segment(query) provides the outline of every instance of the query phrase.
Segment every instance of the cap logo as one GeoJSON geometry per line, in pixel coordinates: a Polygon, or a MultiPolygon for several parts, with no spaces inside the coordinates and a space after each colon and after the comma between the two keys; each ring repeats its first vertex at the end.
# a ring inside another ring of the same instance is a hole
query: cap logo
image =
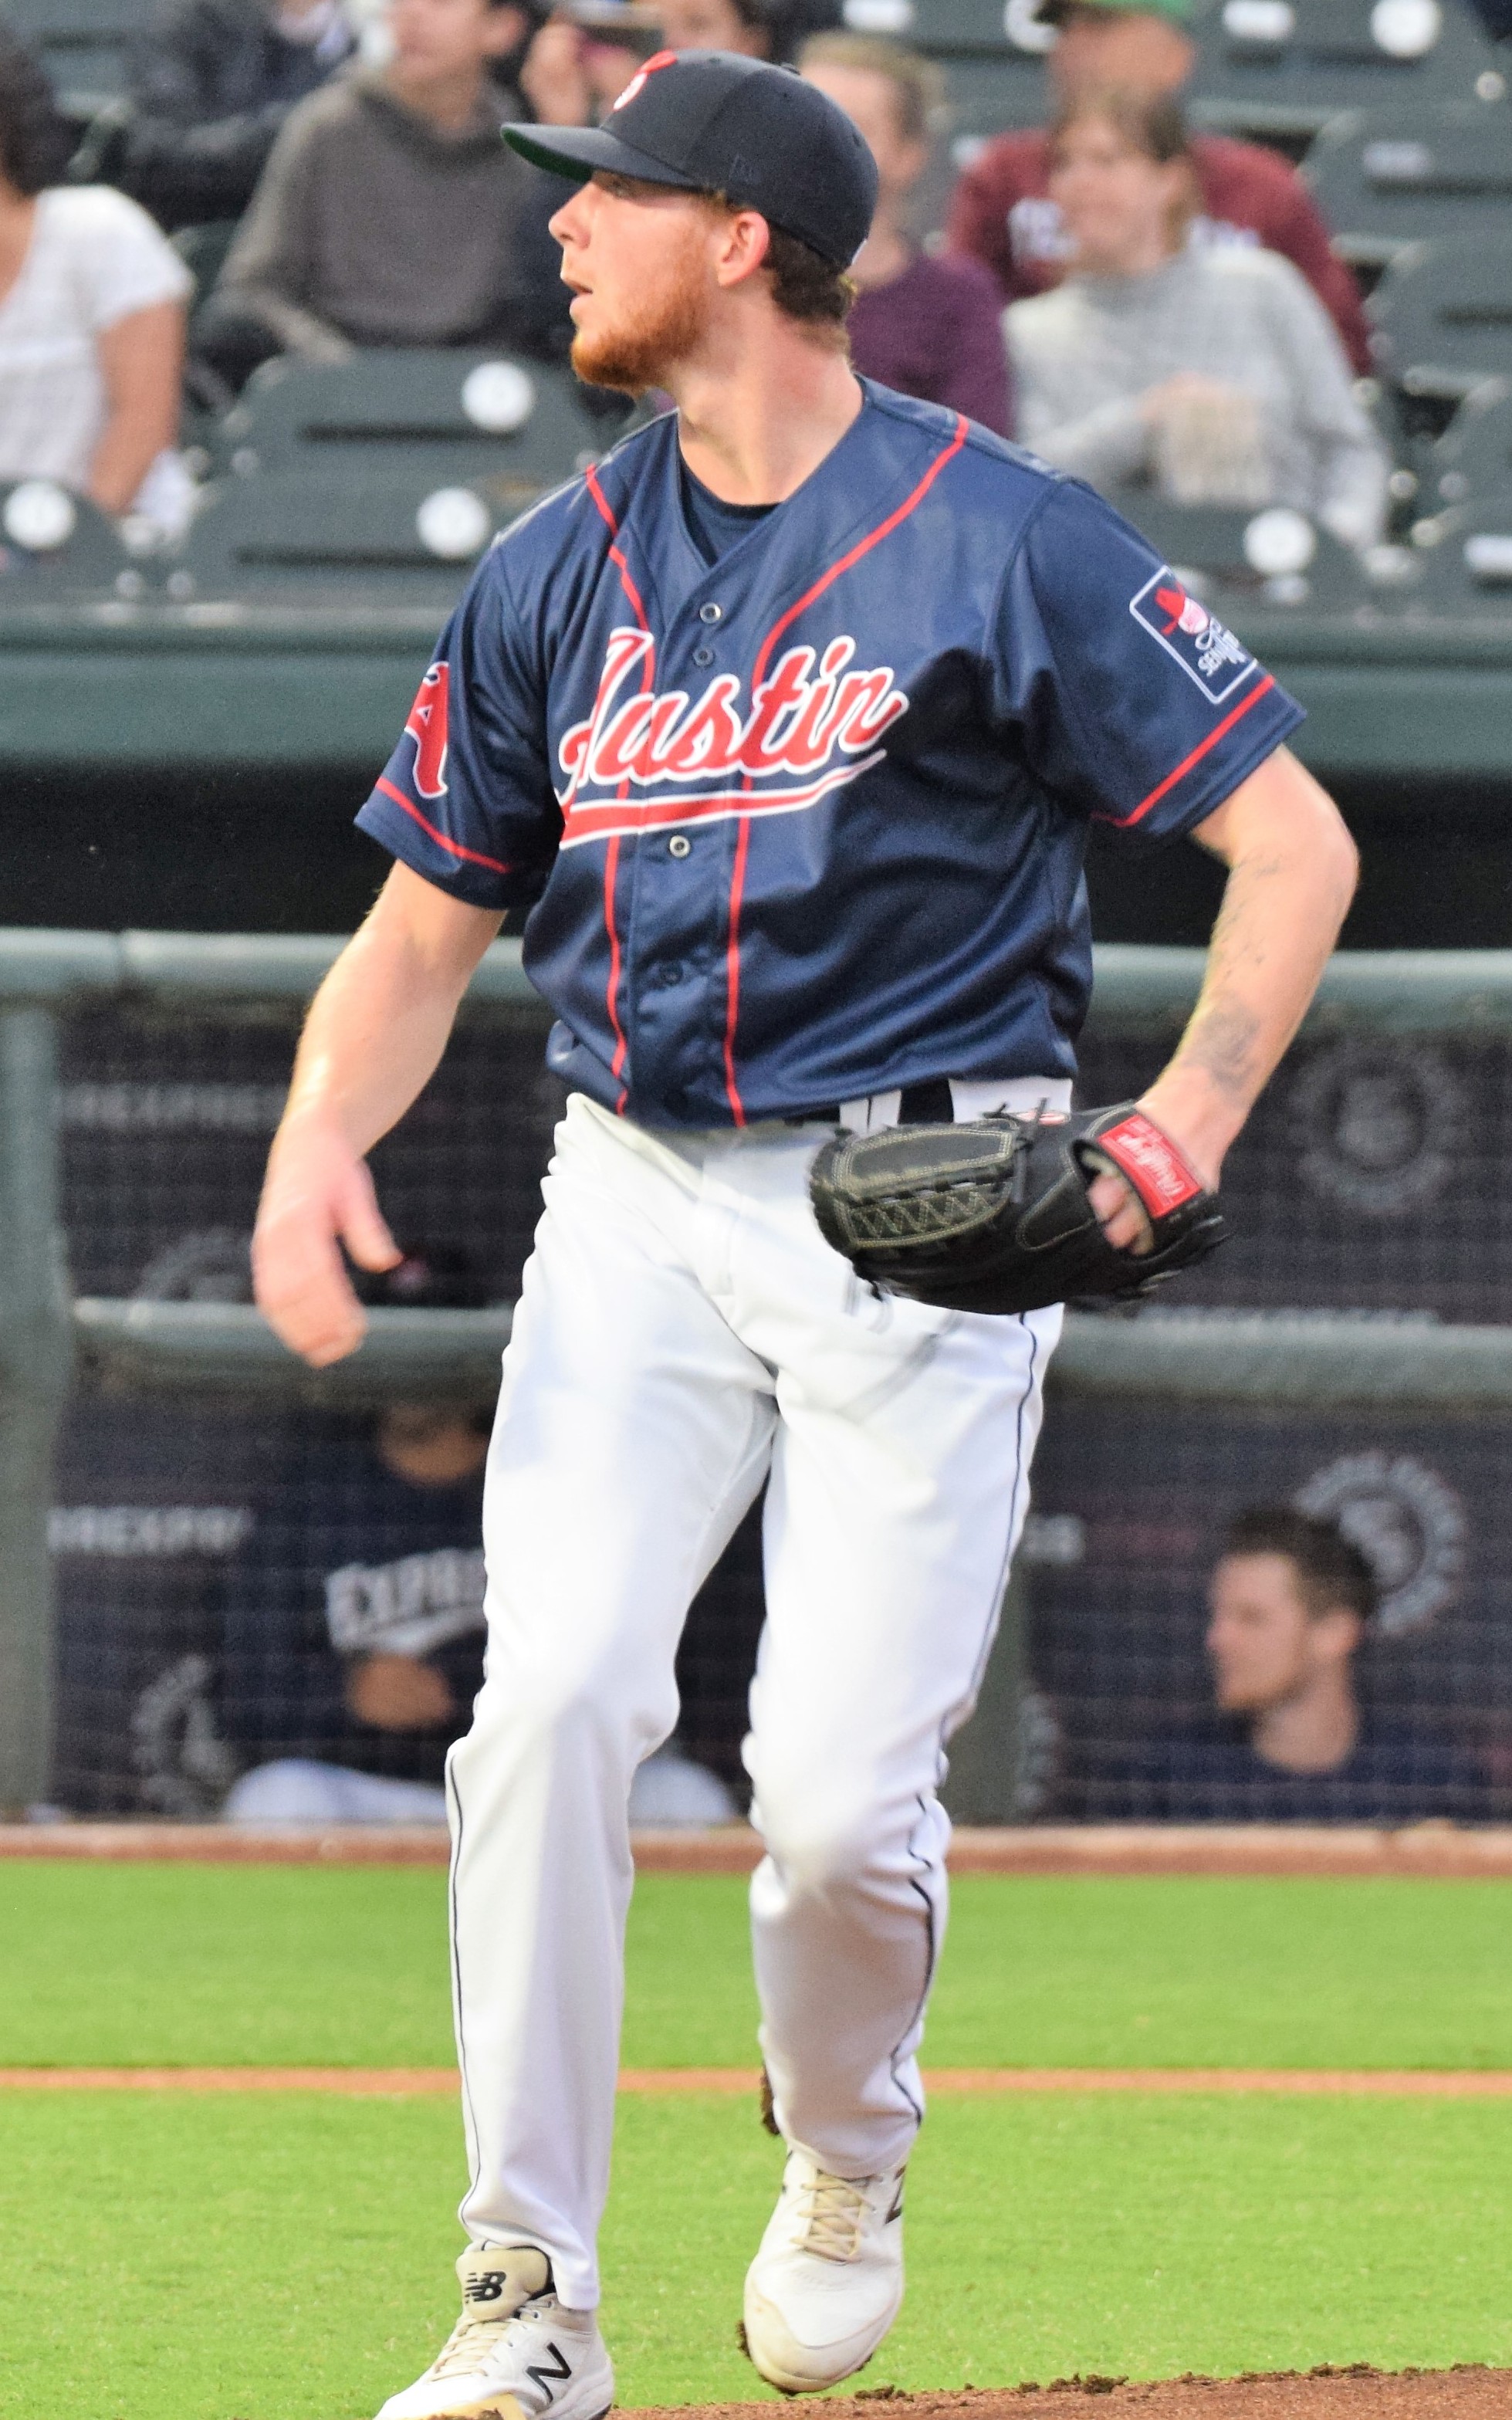
{"type": "Polygon", "coordinates": [[[647,60],[613,102],[611,114],[625,108],[637,98],[651,74],[672,64],[679,54],[671,50],[663,50],[647,60]]]}

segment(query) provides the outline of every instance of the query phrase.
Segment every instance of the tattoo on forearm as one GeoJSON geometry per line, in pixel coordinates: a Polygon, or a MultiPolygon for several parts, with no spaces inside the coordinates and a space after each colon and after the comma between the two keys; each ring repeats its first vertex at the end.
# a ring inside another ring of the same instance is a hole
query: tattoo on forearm
{"type": "Polygon", "coordinates": [[[1197,1007],[1177,1056],[1177,1064],[1203,1071],[1224,1094],[1247,1106],[1259,1073],[1256,1048],[1260,1039],[1260,1019],[1239,1001],[1225,1000],[1220,993],[1197,1007]]]}
{"type": "MultiPolygon", "coordinates": [[[[1296,1018],[1290,1017],[1273,1032],[1268,1029],[1276,1023],[1250,995],[1258,976],[1262,991],[1268,987],[1265,973],[1275,908],[1267,892],[1272,879],[1295,872],[1282,857],[1244,858],[1232,868],[1211,941],[1207,981],[1172,1064],[1203,1073],[1220,1092],[1247,1110],[1279,1056],[1296,1018]]],[[[1307,985],[1298,994],[1296,1016],[1304,1007],[1307,985]]]]}

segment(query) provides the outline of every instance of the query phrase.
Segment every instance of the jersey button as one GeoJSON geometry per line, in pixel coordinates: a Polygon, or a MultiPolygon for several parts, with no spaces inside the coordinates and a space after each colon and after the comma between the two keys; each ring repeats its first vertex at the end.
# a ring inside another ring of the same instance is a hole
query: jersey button
{"type": "Polygon", "coordinates": [[[692,661],[700,667],[706,667],[715,661],[714,651],[706,645],[700,645],[692,651],[692,661]]]}
{"type": "Polygon", "coordinates": [[[711,625],[718,622],[722,617],[722,608],[716,602],[710,601],[704,603],[699,610],[699,617],[702,622],[711,625]]]}
{"type": "Polygon", "coordinates": [[[685,969],[681,961],[663,962],[656,970],[655,980],[661,987],[675,987],[684,980],[685,969]]]}
{"type": "Polygon", "coordinates": [[[690,854],[691,843],[686,835],[678,833],[671,836],[668,844],[669,854],[679,861],[686,858],[690,854]]]}

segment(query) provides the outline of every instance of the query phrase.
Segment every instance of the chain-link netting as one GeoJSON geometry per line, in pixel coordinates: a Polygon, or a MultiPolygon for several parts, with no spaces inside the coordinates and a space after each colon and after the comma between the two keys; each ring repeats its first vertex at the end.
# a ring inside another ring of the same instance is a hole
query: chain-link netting
{"type": "MultiPolygon", "coordinates": [[[[419,1483],[380,1420],[95,1397],[73,1407],[60,1453],[53,1529],[62,1590],[56,1798],[77,1812],[210,1813],[238,1776],[274,1758],[320,1758],[378,1776],[432,1783],[480,1668],[475,1472],[419,1483]],[[435,1685],[417,1706],[393,1661],[424,1662],[435,1685]],[[396,1697],[365,1697],[352,1674],[385,1662],[396,1697]]],[[[1212,1726],[1203,1598],[1226,1518],[1245,1502],[1298,1497],[1342,1520],[1377,1566],[1384,1608],[1358,1669],[1365,1716],[1389,1745],[1381,1805],[1394,1819],[1512,1814],[1512,1621],[1503,1586],[1503,1464],[1512,1421],[1311,1415],[1068,1398],[1051,1399],[1026,1554],[1032,1679],[1018,1812],[1094,1820],[1268,1813],[1225,1767],[1192,1750],[1212,1726]]],[[[1291,1054],[1232,1156],[1225,1191],[1237,1239],[1180,1290],[1184,1310],[1300,1306],[1489,1322],[1504,1317],[1512,1228],[1500,1171],[1512,1162],[1512,1046],[1492,1039],[1352,1036],[1305,1042],[1291,1054]]],[[[289,1027],[149,1018],[113,1009],[65,1025],[62,1106],[65,1215],[76,1290],[168,1299],[243,1299],[255,1197],[292,1051],[289,1027]]],[[[540,1028],[476,1024],[459,1031],[434,1085],[374,1163],[387,1216],[405,1243],[464,1258],[490,1300],[515,1295],[562,1093],[542,1069],[540,1028]]],[[[760,1541],[748,1521],[695,1609],[681,1655],[683,1746],[738,1788],[745,1697],[761,1621],[760,1541]]],[[[1137,1093],[1168,1045],[1103,1034],[1085,1047],[1082,1097],[1107,1101],[1137,1093]]]]}

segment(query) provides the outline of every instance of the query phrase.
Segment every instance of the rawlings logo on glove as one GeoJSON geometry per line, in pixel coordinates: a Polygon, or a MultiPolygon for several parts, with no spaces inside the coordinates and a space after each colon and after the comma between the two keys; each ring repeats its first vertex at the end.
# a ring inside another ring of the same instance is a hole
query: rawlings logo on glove
{"type": "Polygon", "coordinates": [[[1214,1250],[1227,1233],[1216,1201],[1167,1136],[1133,1104],[1055,1119],[998,1115],[960,1125],[906,1125],[825,1144],[810,1171],[810,1199],[821,1232],[870,1284],[943,1308],[1008,1315],[1076,1297],[1133,1299],[1214,1250]],[[1103,1172],[1125,1178],[1145,1216],[1149,1249],[1139,1253],[1110,1245],[1090,1203],[1088,1185],[1103,1172]]]}

